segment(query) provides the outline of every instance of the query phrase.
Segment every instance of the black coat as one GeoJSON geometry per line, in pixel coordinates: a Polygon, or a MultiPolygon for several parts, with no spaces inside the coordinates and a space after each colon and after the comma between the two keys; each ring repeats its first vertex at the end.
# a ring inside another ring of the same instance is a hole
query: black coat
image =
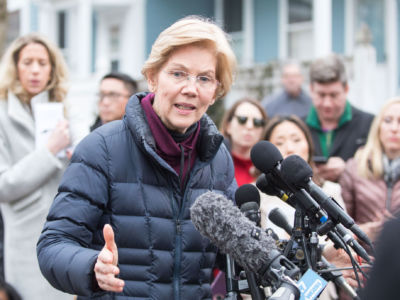
{"type": "Polygon", "coordinates": [[[394,299],[399,299],[400,291],[399,281],[400,267],[399,251],[400,247],[400,218],[398,215],[396,218],[391,220],[386,223],[378,239],[375,259],[372,271],[368,273],[370,277],[366,284],[365,289],[361,293],[361,300],[394,299]]]}
{"type": "Polygon", "coordinates": [[[221,146],[222,138],[213,122],[206,116],[201,119],[199,140],[197,146],[198,157],[190,173],[186,187],[181,191],[178,175],[155,151],[155,143],[140,104],[143,93],[132,97],[129,101],[124,119],[103,125],[84,139],[76,149],[70,165],[66,171],[51,209],[37,248],[39,262],[42,272],[52,285],[63,291],[84,296],[79,299],[211,299],[210,285],[211,271],[215,261],[216,249],[197,232],[190,219],[189,208],[198,196],[209,190],[224,194],[231,199],[236,188],[233,166],[230,155],[225,146],[221,146]],[[102,229],[107,222],[113,227],[119,254],[120,277],[125,281],[124,291],[120,294],[93,291],[93,268],[99,252],[104,245],[102,229]]]}

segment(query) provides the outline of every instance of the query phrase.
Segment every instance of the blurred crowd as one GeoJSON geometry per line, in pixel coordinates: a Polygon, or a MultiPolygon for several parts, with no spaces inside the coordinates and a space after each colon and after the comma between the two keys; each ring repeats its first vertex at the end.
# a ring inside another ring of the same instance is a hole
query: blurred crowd
{"type": "MultiPolygon", "coordinates": [[[[339,55],[333,54],[313,60],[308,75],[302,73],[297,62],[289,61],[282,66],[282,90],[263,99],[241,98],[226,110],[217,133],[211,120],[204,114],[208,107],[228,92],[234,63],[221,32],[214,31],[217,46],[210,46],[210,37],[190,40],[185,33],[173,28],[163,32],[165,40],[157,42],[143,70],[150,93],[138,90],[138,83],[127,74],[112,72],[103,76],[98,87],[98,115],[87,136],[82,141],[74,131],[80,124],[70,124],[68,107],[64,105],[68,92],[68,70],[60,50],[42,35],[33,33],[17,38],[2,57],[0,68],[0,197],[2,218],[0,250],[0,299],[73,299],[74,295],[86,296],[78,299],[102,299],[102,291],[121,292],[125,284],[126,295],[147,296],[139,282],[129,286],[116,275],[138,282],[147,280],[129,276],[124,264],[141,264],[141,251],[134,252],[139,258],[128,258],[127,249],[147,249],[146,237],[138,239],[138,244],[118,242],[118,235],[129,235],[130,230],[138,235],[153,226],[162,232],[164,226],[162,222],[152,224],[151,217],[168,219],[169,213],[184,217],[185,212],[179,212],[179,204],[152,204],[142,199],[166,195],[183,201],[208,189],[227,190],[233,186],[229,179],[230,165],[234,171],[234,185],[254,184],[261,172],[255,168],[250,157],[252,147],[260,141],[267,140],[276,146],[284,158],[296,154],[306,161],[313,169],[313,180],[349,214],[373,242],[376,251],[365,246],[374,261],[372,270],[366,269],[369,279],[363,281],[361,290],[353,270],[342,271],[346,280],[365,299],[395,299],[395,283],[383,279],[385,271],[391,270],[393,280],[400,266],[392,245],[400,228],[397,215],[400,210],[400,97],[387,100],[385,105],[374,116],[357,106],[357,99],[348,99],[349,84],[344,63],[339,55]],[[177,93],[195,95],[199,87],[199,106],[186,102],[171,104],[186,118],[179,122],[168,106],[177,93]],[[174,34],[185,35],[186,41],[169,48],[162,43],[172,43],[174,34]],[[126,229],[123,210],[139,230],[126,229]],[[90,284],[78,287],[73,278],[87,277],[90,284]],[[210,170],[191,174],[191,170],[202,170],[207,161],[212,161],[210,170]],[[199,108],[200,112],[193,120],[186,120],[191,111],[199,108]],[[206,67],[195,65],[193,57],[199,57],[206,67]],[[160,169],[154,164],[160,164],[171,173],[151,171],[160,169]],[[309,77],[309,88],[303,87],[303,75],[309,77]],[[182,85],[189,90],[176,92],[172,88],[182,85]],[[116,213],[114,203],[121,200],[121,211],[116,213]],[[132,180],[139,185],[130,189],[126,184],[132,180]],[[124,170],[124,164],[136,166],[134,170],[124,170]],[[167,174],[178,174],[177,184],[167,174]],[[137,207],[131,208],[128,201],[138,201],[137,207]],[[85,274],[82,268],[73,266],[91,266],[85,274]],[[121,192],[139,199],[126,199],[121,192]],[[128,124],[128,132],[122,127],[121,122],[128,124]],[[192,184],[195,175],[200,185],[192,184]],[[208,56],[218,50],[217,58],[208,56]],[[150,134],[156,137],[148,143],[150,134]],[[203,135],[203,127],[210,131],[203,135]],[[108,227],[103,224],[120,224],[108,227]]],[[[282,239],[288,238],[287,233],[269,221],[268,212],[279,206],[289,220],[294,221],[294,209],[276,196],[261,193],[261,227],[272,229],[282,239]]],[[[323,255],[339,268],[351,266],[350,259],[328,242],[320,240],[324,245],[323,255]]],[[[320,299],[349,299],[347,295],[332,284],[325,290],[320,299]]],[[[164,233],[150,230],[149,239],[162,241],[162,250],[174,250],[165,245],[162,235],[170,236],[166,227],[164,233]]],[[[176,228],[188,239],[194,235],[184,219],[176,228]]],[[[197,250],[197,242],[192,251],[203,251],[201,261],[211,260],[211,245],[197,250]]],[[[209,278],[218,280],[223,272],[215,268],[209,278]]],[[[153,260],[171,260],[161,255],[151,253],[153,260]]],[[[186,274],[188,285],[198,282],[186,274]]],[[[153,295],[165,288],[158,284],[153,295]]],[[[191,258],[182,250],[182,260],[191,258]]]]}

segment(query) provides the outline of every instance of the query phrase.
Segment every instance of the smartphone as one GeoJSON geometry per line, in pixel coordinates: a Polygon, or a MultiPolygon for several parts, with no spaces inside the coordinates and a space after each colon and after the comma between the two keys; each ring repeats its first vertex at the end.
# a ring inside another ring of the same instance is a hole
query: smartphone
{"type": "Polygon", "coordinates": [[[323,164],[327,163],[328,160],[329,159],[323,156],[313,156],[313,162],[316,164],[323,164]]]}

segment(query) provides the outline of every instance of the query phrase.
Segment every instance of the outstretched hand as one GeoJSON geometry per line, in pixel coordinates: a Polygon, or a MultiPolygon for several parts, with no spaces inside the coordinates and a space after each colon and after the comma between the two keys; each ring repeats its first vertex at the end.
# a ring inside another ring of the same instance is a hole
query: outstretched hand
{"type": "Polygon", "coordinates": [[[106,291],[122,292],[124,285],[124,281],[120,279],[115,277],[120,271],[117,266],[118,262],[118,250],[114,238],[114,233],[112,227],[108,224],[106,224],[103,229],[103,233],[105,242],[105,245],[99,254],[94,268],[96,279],[100,288],[106,291]]]}

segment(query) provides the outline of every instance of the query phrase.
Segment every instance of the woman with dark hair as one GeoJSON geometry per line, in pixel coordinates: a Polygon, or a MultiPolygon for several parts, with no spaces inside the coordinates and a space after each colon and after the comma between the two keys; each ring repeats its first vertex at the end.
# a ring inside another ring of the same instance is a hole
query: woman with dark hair
{"type": "Polygon", "coordinates": [[[255,181],[257,173],[250,159],[250,152],[252,147],[263,138],[265,131],[265,127],[267,120],[267,115],[265,111],[258,101],[250,98],[244,98],[239,100],[225,113],[220,126],[220,130],[225,138],[225,142],[230,150],[233,159],[235,171],[235,176],[238,186],[255,181]]]}

